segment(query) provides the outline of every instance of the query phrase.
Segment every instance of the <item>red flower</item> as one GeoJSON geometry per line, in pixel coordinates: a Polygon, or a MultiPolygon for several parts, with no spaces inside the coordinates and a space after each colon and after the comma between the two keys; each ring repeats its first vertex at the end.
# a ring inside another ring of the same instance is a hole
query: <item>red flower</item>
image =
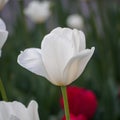
{"type": "MultiPolygon", "coordinates": [[[[77,116],[75,116],[72,114],[70,114],[70,120],[87,120],[87,118],[83,115],[81,114],[77,116]]],[[[62,120],[66,120],[65,116],[63,116],[62,120]]]]}
{"type": "MultiPolygon", "coordinates": [[[[68,98],[70,113],[71,113],[76,116],[81,115],[81,114],[85,116],[89,119],[92,118],[95,113],[95,112],[97,108],[97,102],[95,94],[91,91],[90,90],[86,90],[86,89],[73,86],[69,86],[67,89],[68,98]]],[[[60,102],[61,106],[64,110],[63,100],[61,97],[60,102]]]]}

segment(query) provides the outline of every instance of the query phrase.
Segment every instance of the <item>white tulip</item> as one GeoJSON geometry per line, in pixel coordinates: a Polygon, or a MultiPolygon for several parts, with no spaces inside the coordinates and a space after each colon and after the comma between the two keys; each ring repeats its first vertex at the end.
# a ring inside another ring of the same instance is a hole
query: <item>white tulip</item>
{"type": "Polygon", "coordinates": [[[28,106],[27,108],[21,103],[16,101],[12,102],[8,102],[0,101],[0,120],[39,120],[38,109],[38,105],[35,101],[31,101],[28,106]]]}
{"type": "Polygon", "coordinates": [[[47,20],[51,13],[50,10],[50,2],[48,1],[40,1],[42,2],[38,1],[33,1],[31,2],[30,2],[28,6],[24,11],[25,15],[27,16],[33,21],[37,23],[41,23],[46,21],[44,20],[47,20]]]}
{"type": "Polygon", "coordinates": [[[9,1],[7,0],[0,0],[0,9],[2,9],[4,5],[9,1]]]}
{"type": "Polygon", "coordinates": [[[84,33],[75,29],[63,28],[57,27],[59,28],[54,29],[51,33],[45,36],[41,44],[41,49],[37,48],[30,48],[23,51],[18,57],[18,62],[21,66],[38,75],[40,75],[46,78],[52,83],[59,86],[63,86],[67,85],[71,83],[79,77],[85,68],[93,53],[95,48],[93,47],[90,49],[86,49],[86,43],[84,33]]]}
{"type": "Polygon", "coordinates": [[[67,25],[72,28],[81,29],[83,29],[84,25],[84,21],[82,17],[83,16],[81,16],[78,14],[73,14],[69,16],[68,17],[66,21],[67,25]]]}
{"type": "Polygon", "coordinates": [[[6,26],[3,20],[1,18],[0,21],[0,57],[1,55],[1,50],[6,40],[7,40],[8,32],[6,29],[6,26]]]}

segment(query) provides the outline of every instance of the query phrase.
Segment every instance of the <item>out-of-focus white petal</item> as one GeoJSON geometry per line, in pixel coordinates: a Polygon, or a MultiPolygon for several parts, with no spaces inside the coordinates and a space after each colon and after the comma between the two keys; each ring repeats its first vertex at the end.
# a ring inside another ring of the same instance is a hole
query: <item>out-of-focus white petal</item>
{"type": "Polygon", "coordinates": [[[6,26],[3,20],[0,18],[0,30],[6,30],[6,26]]]}
{"type": "Polygon", "coordinates": [[[36,103],[37,102],[33,100],[29,103],[28,108],[29,115],[31,119],[32,120],[39,120],[38,111],[38,104],[36,103]]]}
{"type": "Polygon", "coordinates": [[[0,30],[0,48],[1,50],[6,41],[8,36],[8,32],[6,31],[4,31],[0,30]]]}
{"type": "Polygon", "coordinates": [[[8,102],[0,101],[0,120],[39,120],[38,112],[37,111],[37,107],[38,107],[36,102],[35,101],[31,101],[31,102],[28,107],[27,109],[22,103],[16,101],[12,102],[8,102]]]}
{"type": "Polygon", "coordinates": [[[0,58],[1,56],[2,51],[0,49],[0,58]]]}
{"type": "Polygon", "coordinates": [[[50,2],[48,1],[42,1],[42,2],[35,0],[37,1],[31,1],[28,6],[29,7],[25,8],[24,12],[26,16],[27,15],[32,21],[39,23],[41,23],[48,19],[48,17],[49,17],[51,13],[50,8],[50,2]],[[38,11],[40,12],[35,12],[38,11]]]}
{"type": "MultiPolygon", "coordinates": [[[[14,114],[10,114],[14,116],[14,118],[17,118],[21,120],[26,120],[30,119],[30,117],[26,107],[21,103],[16,101],[15,101],[11,103],[11,107],[14,112],[14,114]]],[[[10,103],[9,102],[9,104],[10,104],[10,103]]],[[[7,105],[8,105],[8,104],[7,103],[7,105]]],[[[31,120],[32,120],[32,119],[31,118],[31,120]]]]}
{"type": "Polygon", "coordinates": [[[8,120],[6,119],[10,118],[10,114],[14,114],[14,112],[11,106],[12,105],[7,103],[6,105],[6,102],[2,101],[0,101],[0,116],[2,119],[3,120],[8,120]]]}
{"type": "Polygon", "coordinates": [[[86,49],[80,52],[79,54],[72,58],[70,60],[65,68],[64,73],[63,71],[64,75],[63,85],[68,85],[69,84],[79,77],[85,68],[87,64],[94,52],[94,49],[96,48],[92,47],[91,49],[86,49]]]}
{"type": "Polygon", "coordinates": [[[49,74],[50,79],[49,80],[53,83],[59,83],[61,80],[63,76],[63,70],[65,66],[65,65],[72,56],[73,54],[73,50],[74,48],[72,39],[71,41],[72,37],[72,32],[70,35],[70,29],[63,29],[63,31],[59,32],[58,31],[62,28],[57,28],[57,29],[51,32],[51,33],[44,37],[43,42],[42,40],[41,51],[43,62],[44,64],[48,74],[49,74]]]}
{"type": "Polygon", "coordinates": [[[72,28],[81,29],[83,29],[84,25],[84,21],[82,17],[83,16],[81,16],[78,14],[73,14],[69,16],[68,17],[66,21],[67,25],[72,28]]]}
{"type": "Polygon", "coordinates": [[[8,35],[8,31],[6,31],[6,26],[3,20],[1,18],[0,20],[0,57],[1,55],[1,50],[3,46],[7,39],[8,35]]]}
{"type": "Polygon", "coordinates": [[[0,112],[2,116],[3,120],[8,120],[12,118],[10,117],[14,118],[11,116],[17,116],[17,117],[22,119],[25,120],[26,118],[26,120],[30,117],[25,113],[26,111],[26,109],[24,105],[20,103],[15,101],[13,102],[5,102],[1,101],[0,104],[0,112]]]}
{"type": "Polygon", "coordinates": [[[29,48],[25,50],[21,52],[21,53],[18,57],[17,62],[23,67],[34,73],[38,75],[40,75],[48,79],[48,77],[43,61],[41,55],[41,50],[36,48],[29,48]]]}

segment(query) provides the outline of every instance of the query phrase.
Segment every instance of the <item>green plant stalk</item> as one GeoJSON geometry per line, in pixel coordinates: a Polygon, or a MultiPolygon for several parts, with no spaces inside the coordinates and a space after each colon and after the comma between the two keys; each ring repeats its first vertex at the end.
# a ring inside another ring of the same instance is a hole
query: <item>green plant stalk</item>
{"type": "Polygon", "coordinates": [[[8,101],[7,97],[4,86],[1,79],[0,80],[0,90],[2,98],[4,101],[8,101]]]}
{"type": "Polygon", "coordinates": [[[70,120],[69,108],[67,95],[66,88],[66,86],[61,86],[61,89],[64,103],[64,108],[65,112],[66,120],[70,120]]]}

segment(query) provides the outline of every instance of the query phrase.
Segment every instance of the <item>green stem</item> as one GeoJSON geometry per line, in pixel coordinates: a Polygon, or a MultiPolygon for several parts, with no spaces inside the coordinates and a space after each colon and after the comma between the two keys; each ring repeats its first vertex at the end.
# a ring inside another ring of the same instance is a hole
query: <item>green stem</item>
{"type": "Polygon", "coordinates": [[[66,86],[61,86],[62,95],[63,95],[64,106],[65,112],[66,120],[70,120],[70,116],[69,111],[68,101],[66,89],[66,86]]]}
{"type": "Polygon", "coordinates": [[[8,101],[7,97],[4,86],[1,79],[0,80],[0,90],[2,98],[4,101],[8,101]]]}

